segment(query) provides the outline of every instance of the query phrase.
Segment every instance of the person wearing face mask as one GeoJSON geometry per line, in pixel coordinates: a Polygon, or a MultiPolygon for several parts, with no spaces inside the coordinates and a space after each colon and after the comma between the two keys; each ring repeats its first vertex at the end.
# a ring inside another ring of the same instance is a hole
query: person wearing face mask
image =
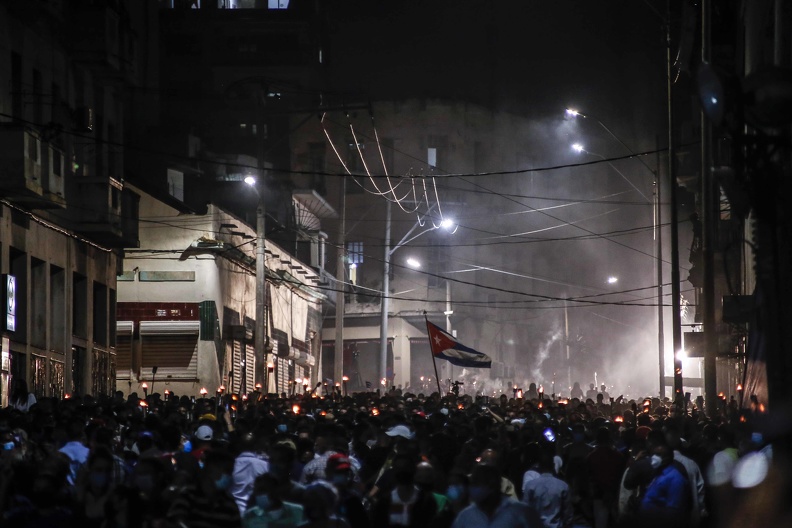
{"type": "Polygon", "coordinates": [[[673,452],[668,445],[662,443],[654,446],[649,460],[654,472],[654,478],[648,486],[640,504],[639,516],[642,521],[648,521],[651,526],[667,526],[684,527],[689,526],[691,505],[691,492],[685,469],[679,462],[675,461],[673,452]]]}
{"type": "Polygon", "coordinates": [[[99,446],[91,453],[86,464],[79,473],[76,484],[76,498],[79,505],[79,512],[80,524],[87,527],[100,527],[104,518],[105,507],[115,487],[112,479],[114,464],[114,459],[110,450],[103,446],[99,446]]]}
{"type": "Polygon", "coordinates": [[[341,518],[347,521],[351,528],[367,528],[370,524],[368,516],[360,497],[353,489],[353,481],[354,477],[350,460],[342,454],[337,454],[330,457],[327,464],[326,472],[328,480],[338,492],[339,499],[336,514],[341,518]]]}
{"type": "Polygon", "coordinates": [[[239,509],[229,491],[232,481],[232,475],[234,464],[234,457],[226,451],[221,449],[214,449],[206,452],[204,460],[204,466],[199,475],[197,485],[186,488],[173,501],[167,515],[168,521],[189,528],[212,528],[221,526],[225,528],[241,527],[241,518],[239,509]]]}
{"type": "Polygon", "coordinates": [[[233,474],[233,481],[231,492],[240,510],[240,514],[244,514],[249,499],[253,490],[253,484],[257,477],[269,472],[269,462],[266,453],[268,431],[259,429],[245,434],[243,438],[243,451],[236,457],[233,474]]]}
{"type": "Polygon", "coordinates": [[[501,474],[497,467],[486,465],[477,465],[471,474],[469,492],[472,503],[460,512],[456,517],[451,528],[527,528],[541,525],[537,519],[532,519],[530,510],[527,505],[511,497],[501,494],[501,474]]]}
{"type": "Polygon", "coordinates": [[[269,459],[269,473],[276,478],[278,485],[278,491],[283,500],[298,504],[304,504],[304,493],[305,487],[291,478],[290,471],[294,464],[296,457],[296,447],[291,440],[282,440],[270,448],[269,459]]]}
{"type": "Polygon", "coordinates": [[[256,478],[254,484],[248,507],[243,516],[242,521],[243,528],[288,528],[298,526],[304,519],[303,506],[283,501],[278,491],[278,480],[270,474],[263,474],[256,478]]]}
{"type": "Polygon", "coordinates": [[[438,526],[451,526],[454,519],[460,512],[470,504],[469,499],[469,480],[467,475],[461,470],[453,470],[448,478],[448,484],[445,493],[446,503],[446,507],[440,515],[438,521],[438,526]]]}

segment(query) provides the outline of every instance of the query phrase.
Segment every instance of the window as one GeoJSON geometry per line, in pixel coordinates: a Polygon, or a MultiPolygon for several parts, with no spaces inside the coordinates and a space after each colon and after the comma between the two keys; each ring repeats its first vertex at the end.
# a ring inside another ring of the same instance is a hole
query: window
{"type": "Polygon", "coordinates": [[[430,169],[433,169],[437,167],[437,147],[429,147],[427,150],[427,163],[430,169]]]}
{"type": "Polygon", "coordinates": [[[348,242],[347,245],[348,259],[348,263],[358,265],[364,263],[363,252],[363,242],[348,242]]]}
{"type": "Polygon", "coordinates": [[[290,0],[268,0],[268,9],[276,10],[279,9],[288,9],[290,0]]]}
{"type": "Polygon", "coordinates": [[[427,164],[430,169],[435,169],[444,165],[442,157],[448,145],[448,140],[447,136],[441,135],[438,136],[434,135],[429,135],[427,139],[427,164]]]}
{"type": "Polygon", "coordinates": [[[184,201],[184,176],[182,172],[171,169],[167,169],[167,181],[169,194],[180,201],[184,201]]]}

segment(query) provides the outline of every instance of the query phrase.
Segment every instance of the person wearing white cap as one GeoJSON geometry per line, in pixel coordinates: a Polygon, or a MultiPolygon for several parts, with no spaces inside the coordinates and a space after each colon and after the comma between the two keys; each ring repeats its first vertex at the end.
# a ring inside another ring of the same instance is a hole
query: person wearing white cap
{"type": "Polygon", "coordinates": [[[203,467],[203,461],[206,451],[210,450],[210,445],[214,435],[212,427],[206,424],[203,424],[198,427],[193,435],[194,440],[191,454],[197,461],[200,467],[203,467]]]}
{"type": "Polygon", "coordinates": [[[393,437],[399,436],[408,440],[414,439],[415,435],[406,425],[397,425],[392,427],[386,431],[386,435],[393,437]]]}

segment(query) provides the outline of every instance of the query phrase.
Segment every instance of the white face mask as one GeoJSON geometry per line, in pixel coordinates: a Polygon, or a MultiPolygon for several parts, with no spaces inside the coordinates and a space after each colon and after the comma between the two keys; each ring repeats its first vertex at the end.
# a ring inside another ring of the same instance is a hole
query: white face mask
{"type": "Polygon", "coordinates": [[[660,467],[662,463],[662,457],[656,454],[655,454],[651,456],[651,464],[652,468],[656,469],[660,467]]]}

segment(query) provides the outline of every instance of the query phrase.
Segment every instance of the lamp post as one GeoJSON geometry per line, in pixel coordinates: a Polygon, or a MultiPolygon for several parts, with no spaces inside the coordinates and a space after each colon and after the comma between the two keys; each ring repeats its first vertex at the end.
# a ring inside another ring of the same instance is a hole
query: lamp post
{"type": "MultiPolygon", "coordinates": [[[[414,231],[424,224],[418,220],[397,244],[392,247],[390,245],[391,227],[391,202],[386,200],[386,218],[384,247],[382,292],[381,305],[379,376],[380,381],[387,379],[387,330],[388,326],[390,265],[392,255],[401,247],[428,232],[433,231],[441,227],[454,232],[456,225],[449,219],[443,219],[439,225],[433,225],[413,236],[414,231]]],[[[432,204],[425,214],[429,215],[438,205],[432,204]]]]}
{"type": "Polygon", "coordinates": [[[263,185],[256,177],[250,175],[245,178],[245,182],[256,191],[258,198],[256,213],[256,302],[255,311],[257,328],[254,334],[254,343],[256,364],[255,375],[255,383],[262,383],[264,390],[269,391],[269,371],[260,366],[267,366],[267,331],[266,312],[267,300],[265,250],[265,229],[266,225],[265,218],[266,212],[263,185]]]}

